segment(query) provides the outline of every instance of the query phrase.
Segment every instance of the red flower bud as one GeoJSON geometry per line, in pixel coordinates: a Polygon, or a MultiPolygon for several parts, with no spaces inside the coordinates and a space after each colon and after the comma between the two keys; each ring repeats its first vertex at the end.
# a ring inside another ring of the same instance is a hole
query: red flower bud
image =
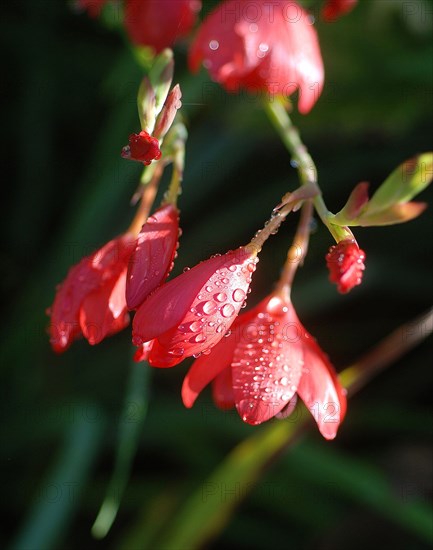
{"type": "Polygon", "coordinates": [[[357,3],[357,0],[327,0],[323,8],[322,12],[322,16],[325,21],[330,22],[335,21],[339,17],[349,12],[354,8],[357,3]]]}
{"type": "Polygon", "coordinates": [[[131,134],[129,137],[129,144],[122,149],[121,157],[142,162],[146,165],[149,165],[153,160],[157,160],[161,158],[161,152],[159,146],[159,141],[145,131],[142,131],[138,134],[131,134]]]}
{"type": "Polygon", "coordinates": [[[327,265],[330,273],[329,276],[330,281],[337,284],[339,293],[348,293],[354,286],[361,284],[363,272],[365,268],[364,261],[366,257],[364,251],[361,250],[355,240],[349,239],[345,239],[330,248],[326,258],[327,265]]]}
{"type": "Polygon", "coordinates": [[[181,37],[187,35],[192,28],[195,22],[197,14],[201,8],[201,2],[197,0],[127,0],[125,10],[125,25],[132,42],[140,45],[151,46],[158,52],[171,45],[181,37]]]}
{"type": "MultiPolygon", "coordinates": [[[[124,24],[131,40],[134,44],[153,47],[157,53],[170,46],[180,38],[187,35],[194,25],[197,14],[201,8],[201,0],[125,0],[125,17],[124,24]]],[[[108,0],[77,0],[78,8],[86,9],[91,17],[97,17],[108,0]]]]}

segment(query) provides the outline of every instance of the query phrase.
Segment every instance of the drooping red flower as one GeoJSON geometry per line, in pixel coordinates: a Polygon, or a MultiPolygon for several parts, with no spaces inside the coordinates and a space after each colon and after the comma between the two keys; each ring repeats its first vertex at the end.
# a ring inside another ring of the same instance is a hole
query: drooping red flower
{"type": "Polygon", "coordinates": [[[197,71],[202,62],[210,73],[213,79],[221,84],[229,91],[235,91],[244,88],[255,93],[263,91],[272,96],[277,95],[289,96],[299,88],[299,111],[304,114],[310,111],[322,91],[324,79],[324,70],[317,35],[309,15],[294,1],[268,2],[264,0],[253,2],[246,0],[226,0],[217,6],[203,22],[189,52],[189,63],[191,70],[197,71]]]}
{"type": "Polygon", "coordinates": [[[213,395],[217,405],[223,408],[229,407],[234,403],[242,419],[249,424],[257,425],[273,417],[284,417],[291,408],[296,394],[302,399],[313,416],[323,436],[328,439],[334,438],[346,412],[346,397],[331,363],[317,343],[301,324],[289,298],[270,295],[249,312],[238,317],[233,326],[231,335],[222,341],[206,356],[202,356],[196,360],[185,378],[182,390],[182,396],[185,406],[192,407],[198,395],[207,384],[213,381],[213,395]]]}
{"type": "Polygon", "coordinates": [[[201,2],[197,0],[127,0],[125,7],[125,25],[132,42],[140,45],[151,46],[158,52],[174,44],[179,38],[187,35],[194,25],[197,15],[201,8],[201,2]]]}
{"type": "Polygon", "coordinates": [[[143,226],[138,236],[133,253],[130,258],[129,262],[126,286],[126,299],[129,309],[135,309],[140,306],[147,296],[159,286],[167,277],[172,268],[179,237],[179,213],[176,207],[170,203],[159,208],[147,221],[143,226]]]}
{"type": "MultiPolygon", "coordinates": [[[[125,0],[125,18],[124,23],[131,41],[139,45],[153,47],[157,54],[165,48],[170,47],[180,38],[185,36],[191,31],[201,7],[201,0],[125,0]]],[[[77,0],[77,5],[81,8],[87,10],[91,17],[97,17],[108,0],[77,0]]]]}
{"type": "Polygon", "coordinates": [[[363,272],[365,268],[364,261],[366,256],[364,251],[360,249],[357,243],[354,239],[345,239],[330,248],[326,256],[326,260],[329,271],[329,277],[330,281],[337,284],[338,291],[341,293],[347,293],[354,287],[362,283],[363,272]]]}
{"type": "Polygon", "coordinates": [[[51,321],[49,326],[50,342],[54,350],[59,353],[65,351],[73,341],[83,335],[92,345],[98,343],[107,336],[115,333],[126,327],[129,323],[125,295],[126,276],[128,263],[133,247],[135,238],[132,234],[127,233],[110,241],[97,251],[81,260],[78,264],[71,268],[66,278],[57,290],[53,305],[49,311],[51,321]]]}
{"type": "Polygon", "coordinates": [[[152,136],[145,131],[142,131],[137,134],[131,134],[129,137],[129,145],[123,147],[121,155],[124,158],[141,162],[148,166],[154,160],[159,160],[162,154],[159,147],[159,143],[158,139],[152,136]]]}
{"type": "Polygon", "coordinates": [[[357,3],[357,0],[326,0],[325,4],[322,10],[322,16],[325,21],[330,22],[334,21],[341,16],[349,12],[354,8],[357,3]]]}
{"type": "Polygon", "coordinates": [[[161,286],[150,295],[138,309],[133,321],[133,344],[139,346],[153,340],[147,359],[151,365],[159,367],[170,367],[180,362],[186,357],[206,353],[224,337],[238,314],[245,300],[257,260],[256,255],[250,247],[241,247],[222,255],[214,256],[161,286]]]}

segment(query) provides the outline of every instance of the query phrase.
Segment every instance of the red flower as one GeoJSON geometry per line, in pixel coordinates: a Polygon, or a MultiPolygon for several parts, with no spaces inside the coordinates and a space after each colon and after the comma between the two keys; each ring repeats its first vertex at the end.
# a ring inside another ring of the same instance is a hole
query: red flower
{"type": "Polygon", "coordinates": [[[90,16],[95,18],[99,15],[103,7],[107,0],[77,0],[77,5],[79,9],[87,10],[90,16]]]}
{"type": "MultiPolygon", "coordinates": [[[[140,45],[153,47],[157,53],[170,46],[180,38],[187,35],[193,27],[197,15],[201,8],[201,2],[197,0],[125,0],[125,26],[132,42],[140,45]]],[[[78,0],[77,5],[83,9],[87,9],[91,17],[97,17],[108,0],[78,0]]]]}
{"type": "Polygon", "coordinates": [[[213,394],[218,406],[226,408],[235,403],[241,418],[249,424],[257,425],[275,416],[284,417],[291,409],[297,393],[312,413],[323,436],[328,439],[334,438],[346,412],[346,397],[330,362],[316,342],[301,324],[289,299],[283,299],[271,294],[249,312],[239,317],[234,324],[231,335],[219,343],[210,354],[196,360],[185,378],[182,390],[182,396],[185,406],[191,407],[204,387],[213,380],[213,394]]]}
{"type": "Polygon", "coordinates": [[[229,91],[236,91],[242,87],[254,92],[264,91],[270,94],[290,95],[299,87],[299,111],[304,114],[309,112],[321,93],[324,80],[324,70],[317,35],[309,16],[299,5],[292,1],[269,2],[261,0],[252,3],[247,0],[225,0],[204,20],[189,52],[189,65],[193,71],[197,71],[202,61],[214,80],[220,83],[229,91]]]}
{"type": "Polygon", "coordinates": [[[326,258],[327,265],[330,272],[329,277],[330,281],[337,284],[338,291],[341,293],[347,293],[354,287],[361,284],[364,268],[365,252],[361,250],[355,240],[349,239],[345,239],[330,248],[326,258]]]}
{"type": "Polygon", "coordinates": [[[241,247],[224,255],[214,256],[168,282],[153,292],[138,309],[133,321],[133,343],[138,346],[153,340],[148,359],[151,365],[159,367],[171,367],[189,356],[206,353],[221,340],[233,323],[245,300],[257,259],[249,247],[241,247]]]}
{"type": "Polygon", "coordinates": [[[354,8],[357,3],[357,0],[327,0],[323,8],[322,12],[322,16],[325,21],[330,22],[335,21],[339,17],[349,12],[354,8]]]}
{"type": "Polygon", "coordinates": [[[132,254],[129,263],[126,287],[126,299],[129,309],[135,309],[140,306],[147,296],[159,286],[165,280],[172,268],[178,243],[179,231],[179,213],[176,207],[170,203],[156,210],[143,226],[139,234],[132,254]]]}
{"type": "Polygon", "coordinates": [[[151,164],[152,160],[157,160],[161,158],[161,153],[158,139],[151,136],[146,131],[142,131],[138,134],[131,134],[129,137],[129,144],[122,149],[121,157],[142,162],[146,165],[151,164]]]}
{"type": "Polygon", "coordinates": [[[132,42],[146,46],[152,46],[158,52],[171,45],[179,38],[188,34],[195,22],[197,14],[201,8],[201,2],[196,0],[129,0],[126,2],[125,15],[125,25],[132,42]]]}
{"type": "Polygon", "coordinates": [[[71,268],[64,282],[58,287],[54,302],[49,312],[51,319],[49,328],[51,345],[56,352],[63,352],[70,346],[73,341],[82,335],[93,345],[98,343],[107,336],[115,333],[126,327],[130,321],[126,306],[125,291],[127,266],[135,238],[132,234],[127,233],[112,240],[91,255],[84,258],[76,265],[71,268]]]}

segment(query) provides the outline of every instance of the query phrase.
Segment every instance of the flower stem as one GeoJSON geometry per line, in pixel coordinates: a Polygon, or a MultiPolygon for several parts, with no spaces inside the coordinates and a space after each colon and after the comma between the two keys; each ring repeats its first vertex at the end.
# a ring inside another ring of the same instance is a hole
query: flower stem
{"type": "Polygon", "coordinates": [[[148,217],[156,196],[160,180],[164,170],[164,163],[160,161],[152,164],[144,170],[140,182],[140,188],[143,184],[145,185],[141,192],[141,201],[133,220],[127,231],[137,236],[143,225],[146,221],[148,217]],[[152,170],[148,170],[152,166],[152,170]],[[149,173],[151,177],[149,178],[149,173]]]}
{"type": "MultiPolygon", "coordinates": [[[[277,97],[272,101],[264,101],[264,108],[271,122],[277,131],[286,147],[291,154],[293,164],[298,170],[300,180],[303,185],[310,183],[317,185],[317,170],[315,164],[306,147],[301,140],[300,135],[297,129],[293,124],[285,108],[279,99],[277,97]]],[[[342,239],[339,228],[332,225],[329,220],[330,213],[326,205],[320,192],[314,199],[314,206],[319,216],[337,242],[342,239]]]]}
{"type": "Polygon", "coordinates": [[[181,194],[181,184],[183,179],[185,152],[185,143],[181,140],[177,140],[173,146],[173,169],[172,176],[169,187],[163,199],[163,204],[172,204],[176,206],[178,196],[181,194]]]}
{"type": "Polygon", "coordinates": [[[375,376],[382,370],[397,360],[411,349],[424,340],[427,336],[433,332],[433,308],[413,320],[399,327],[363,356],[353,365],[341,372],[339,376],[342,383],[348,390],[349,394],[353,394],[367,384],[369,380],[375,376]]]}
{"type": "Polygon", "coordinates": [[[280,294],[285,297],[289,296],[294,277],[299,266],[302,265],[308,250],[313,205],[311,199],[304,202],[301,212],[301,215],[296,233],[292,245],[289,249],[287,254],[287,258],[282,271],[281,275],[274,292],[276,294],[280,294]]]}

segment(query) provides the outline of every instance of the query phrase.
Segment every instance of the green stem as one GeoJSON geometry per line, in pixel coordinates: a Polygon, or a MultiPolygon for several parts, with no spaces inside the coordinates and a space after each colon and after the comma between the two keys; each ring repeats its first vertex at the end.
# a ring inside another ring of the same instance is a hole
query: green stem
{"type": "MultiPolygon", "coordinates": [[[[286,147],[291,154],[293,162],[298,170],[300,180],[303,185],[312,183],[318,186],[317,170],[315,164],[306,147],[301,140],[300,135],[297,129],[293,124],[286,110],[280,100],[276,98],[274,101],[264,101],[264,108],[271,122],[277,131],[286,147]]],[[[321,193],[314,198],[313,204],[320,218],[337,242],[342,239],[341,229],[331,224],[328,217],[333,214],[327,209],[321,193]]],[[[345,234],[342,238],[347,237],[345,234]]]]}

